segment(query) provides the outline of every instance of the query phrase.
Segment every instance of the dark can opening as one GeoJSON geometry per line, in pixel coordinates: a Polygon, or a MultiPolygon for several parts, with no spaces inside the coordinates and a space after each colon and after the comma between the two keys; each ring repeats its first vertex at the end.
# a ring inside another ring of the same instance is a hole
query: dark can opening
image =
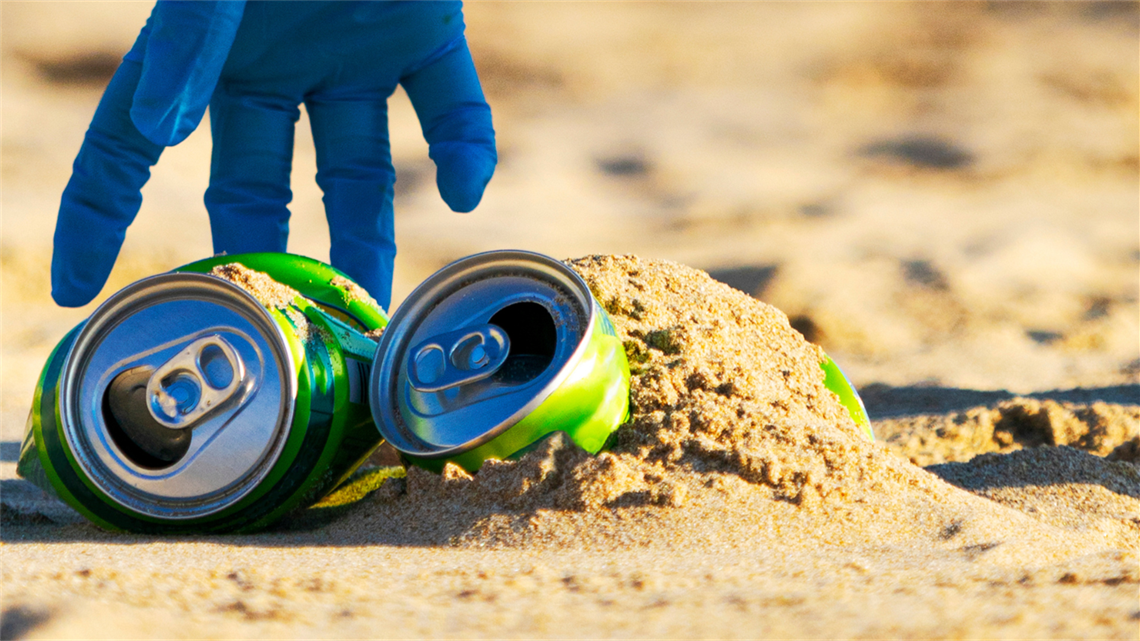
{"type": "Polygon", "coordinates": [[[103,419],[109,436],[121,453],[133,463],[145,469],[159,470],[171,467],[185,456],[191,444],[191,431],[168,428],[155,421],[147,407],[146,385],[153,369],[146,366],[128,370],[116,376],[108,387],[103,398],[103,419]]]}
{"type": "Polygon", "coordinates": [[[553,317],[547,308],[536,302],[523,302],[509,305],[495,313],[488,322],[499,327],[507,334],[510,341],[510,351],[505,362],[493,376],[493,380],[507,384],[519,384],[528,382],[540,376],[553,361],[557,344],[557,333],[553,317]]]}

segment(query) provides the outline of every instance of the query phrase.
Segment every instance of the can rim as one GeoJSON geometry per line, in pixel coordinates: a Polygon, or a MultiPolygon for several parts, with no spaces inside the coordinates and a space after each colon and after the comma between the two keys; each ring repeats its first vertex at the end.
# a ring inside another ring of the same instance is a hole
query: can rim
{"type": "Polygon", "coordinates": [[[593,296],[584,279],[564,263],[544,254],[523,250],[494,250],[471,255],[454,261],[432,275],[413,290],[392,316],[377,346],[369,382],[369,399],[375,425],[387,442],[401,453],[423,459],[446,459],[480,447],[508,431],[545,401],[571,374],[587,349],[597,318],[593,296]],[[583,312],[582,336],[559,370],[543,388],[498,425],[465,443],[453,446],[434,446],[399,426],[403,423],[396,405],[398,401],[392,389],[399,381],[398,355],[408,349],[415,327],[409,328],[407,318],[421,318],[428,313],[445,297],[477,279],[479,271],[491,264],[514,263],[519,266],[543,268],[548,275],[554,276],[576,296],[583,312]]]}
{"type": "Polygon", "coordinates": [[[65,441],[82,473],[103,494],[118,505],[134,513],[166,520],[196,519],[218,513],[232,506],[254,491],[270,473],[284,451],[292,423],[297,387],[295,362],[284,332],[261,303],[250,293],[233,283],[213,275],[183,272],[173,272],[148,277],[132,283],[107,299],[88,318],[63,362],[60,376],[59,409],[65,441]],[[246,313],[242,315],[258,329],[273,352],[281,385],[277,426],[272,445],[247,473],[232,482],[226,491],[210,493],[196,499],[158,499],[134,489],[108,469],[89,448],[88,438],[81,430],[81,413],[76,395],[84,367],[103,336],[135,312],[145,309],[156,294],[181,292],[211,295],[207,300],[224,301],[246,313]]]}

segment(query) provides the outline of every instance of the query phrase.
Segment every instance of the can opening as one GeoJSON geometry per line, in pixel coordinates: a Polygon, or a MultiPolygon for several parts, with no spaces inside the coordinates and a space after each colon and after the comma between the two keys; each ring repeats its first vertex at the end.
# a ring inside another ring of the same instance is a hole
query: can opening
{"type": "Polygon", "coordinates": [[[504,330],[510,341],[510,350],[506,360],[491,378],[497,382],[509,384],[519,384],[533,380],[543,373],[553,360],[557,343],[557,332],[553,317],[547,308],[536,302],[522,302],[509,305],[494,314],[488,322],[504,330]]]}
{"type": "Polygon", "coordinates": [[[112,380],[103,397],[103,422],[112,441],[122,454],[134,464],[146,469],[159,470],[171,467],[184,457],[189,449],[191,441],[191,430],[170,429],[158,423],[148,409],[147,382],[154,370],[149,367],[136,367],[121,373],[112,380]]]}

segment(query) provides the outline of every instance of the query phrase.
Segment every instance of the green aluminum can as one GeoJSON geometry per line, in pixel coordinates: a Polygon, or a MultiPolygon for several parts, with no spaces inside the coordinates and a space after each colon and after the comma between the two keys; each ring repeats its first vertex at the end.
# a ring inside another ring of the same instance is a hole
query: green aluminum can
{"type": "Polygon", "coordinates": [[[838,397],[841,403],[847,410],[853,421],[860,430],[861,434],[871,441],[875,440],[871,422],[863,402],[857,391],[840,368],[830,357],[825,355],[825,359],[821,366],[825,374],[825,386],[838,397]]]}
{"type": "Polygon", "coordinates": [[[385,439],[411,463],[439,472],[448,461],[474,472],[488,459],[509,459],[556,431],[562,431],[589,453],[599,452],[611,433],[628,418],[630,374],[624,350],[609,319],[579,275],[559,261],[533,252],[495,251],[467,257],[445,267],[422,283],[397,309],[378,346],[369,389],[375,424],[385,439]]]}
{"type": "Polygon", "coordinates": [[[292,510],[315,502],[342,482],[380,443],[367,404],[367,385],[375,344],[364,332],[385,327],[385,312],[348,278],[328,265],[298,256],[265,253],[217,257],[136,282],[113,295],[56,346],[39,379],[18,466],[18,473],[57,495],[94,522],[108,529],[158,533],[249,531],[264,527],[292,510]]]}

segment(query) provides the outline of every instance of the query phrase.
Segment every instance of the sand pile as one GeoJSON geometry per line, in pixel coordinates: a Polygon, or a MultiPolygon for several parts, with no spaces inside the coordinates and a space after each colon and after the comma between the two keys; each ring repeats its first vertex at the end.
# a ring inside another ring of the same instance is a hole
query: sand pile
{"type": "Polygon", "coordinates": [[[771,492],[778,499],[799,503],[843,489],[846,477],[857,474],[863,437],[837,399],[823,386],[822,351],[793,330],[782,313],[695,270],[666,262],[644,262],[634,257],[589,257],[572,262],[612,317],[630,357],[633,376],[631,421],[614,434],[608,452],[592,458],[559,434],[519,462],[490,462],[473,479],[459,468],[449,468],[441,477],[411,470],[406,483],[409,497],[463,495],[463,503],[525,512],[539,509],[590,510],[651,505],[676,507],[686,503],[688,477],[700,476],[707,486],[719,475],[732,475],[771,492]]]}
{"type": "Polygon", "coordinates": [[[1014,452],[1008,455],[984,454],[967,463],[950,463],[932,466],[926,469],[948,482],[1002,504],[1030,514],[1047,523],[1069,529],[1096,532],[1118,545],[1134,548],[1140,540],[1140,467],[1126,462],[1104,460],[1075,448],[1064,446],[1055,448],[1036,448],[1014,452]]]}
{"type": "Polygon", "coordinates": [[[921,466],[951,462],[965,462],[977,455],[987,453],[1006,453],[1037,446],[1071,446],[1112,460],[1140,461],[1140,405],[1124,405],[1105,403],[1074,403],[1028,398],[1014,398],[990,407],[982,406],[959,412],[885,420],[876,422],[876,433],[893,450],[921,466]]]}
{"type": "Polygon", "coordinates": [[[640,546],[716,549],[779,549],[781,554],[826,556],[835,545],[879,547],[879,555],[944,554],[952,574],[983,557],[988,561],[986,580],[1014,582],[1029,574],[1052,581],[1071,574],[1089,582],[1137,581],[1134,548],[1140,515],[1140,476],[1131,462],[1114,462],[1066,448],[1032,449],[1016,460],[982,458],[969,466],[923,471],[878,443],[866,442],[835,397],[823,387],[820,350],[791,329],[783,313],[684,266],[635,258],[598,256],[571,261],[609,312],[629,354],[633,371],[631,420],[615,433],[608,451],[592,457],[558,434],[517,462],[490,462],[474,476],[450,465],[441,476],[410,467],[405,478],[392,478],[338,519],[320,518],[320,508],[286,526],[286,530],[321,525],[324,537],[341,542],[489,547],[640,546]],[[1077,471],[1034,495],[1027,488],[1052,484],[1058,460],[1077,471]],[[1040,511],[1035,507],[1041,500],[1066,507],[1040,511]],[[1004,465],[1024,470],[1002,481],[1004,465]]]}

